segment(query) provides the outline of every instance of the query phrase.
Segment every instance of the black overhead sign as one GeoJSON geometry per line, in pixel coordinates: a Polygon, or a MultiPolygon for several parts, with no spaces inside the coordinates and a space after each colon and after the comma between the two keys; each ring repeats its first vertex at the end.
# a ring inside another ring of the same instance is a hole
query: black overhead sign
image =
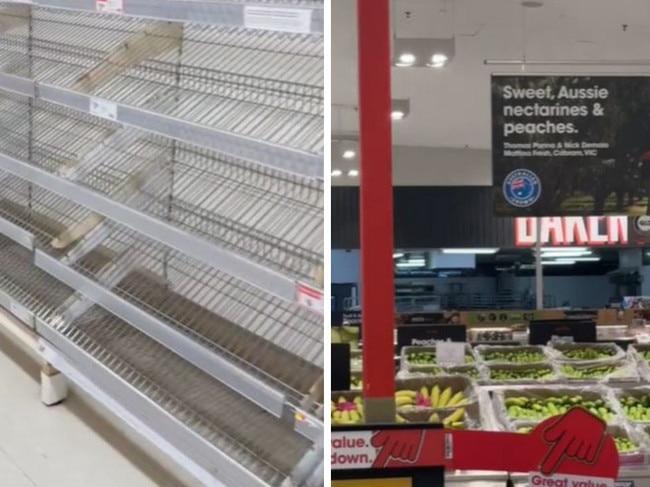
{"type": "Polygon", "coordinates": [[[650,190],[650,76],[592,76],[570,75],[554,76],[524,75],[492,76],[492,141],[494,210],[498,216],[595,216],[608,214],[644,215],[650,213],[647,209],[650,190]]]}

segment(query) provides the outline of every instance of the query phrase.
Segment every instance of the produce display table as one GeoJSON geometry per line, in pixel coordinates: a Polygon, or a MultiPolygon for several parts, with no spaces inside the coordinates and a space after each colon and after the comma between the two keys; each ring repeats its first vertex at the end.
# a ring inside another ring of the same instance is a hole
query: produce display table
{"type": "MultiPolygon", "coordinates": [[[[634,487],[650,486],[650,345],[634,344],[626,349],[610,342],[587,344],[552,344],[542,347],[497,345],[466,348],[463,366],[437,363],[436,347],[405,347],[401,350],[399,370],[396,380],[397,422],[417,424],[435,421],[444,423],[446,428],[510,432],[523,431],[532,427],[549,414],[546,410],[528,420],[524,417],[508,420],[508,405],[517,406],[517,397],[531,397],[536,399],[528,404],[532,409],[544,407],[546,397],[555,408],[574,404],[583,405],[608,423],[608,431],[619,442],[621,470],[618,481],[634,482],[634,487]],[[494,380],[489,371],[500,367],[526,371],[540,366],[549,367],[554,375],[544,379],[494,380]],[[598,370],[601,375],[585,373],[586,377],[570,377],[576,371],[598,370]],[[480,373],[471,378],[464,372],[473,368],[480,373]]],[[[477,487],[504,486],[507,479],[507,472],[447,471],[446,482],[451,485],[470,482],[477,487]]],[[[332,393],[332,410],[350,408],[336,403],[344,396],[347,403],[360,405],[361,390],[332,393]]],[[[524,474],[511,477],[515,483],[526,483],[527,479],[524,474]]],[[[355,386],[362,388],[361,374],[357,372],[355,386]]],[[[363,411],[351,415],[363,423],[363,411]]],[[[341,414],[337,413],[332,424],[341,424],[341,414]]],[[[342,421],[349,421],[349,412],[342,421]]]]}

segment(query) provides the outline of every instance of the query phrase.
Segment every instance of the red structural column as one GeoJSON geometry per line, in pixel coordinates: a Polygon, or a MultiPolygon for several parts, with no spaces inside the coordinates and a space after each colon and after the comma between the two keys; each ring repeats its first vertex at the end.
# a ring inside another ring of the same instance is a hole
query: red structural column
{"type": "MultiPolygon", "coordinates": [[[[394,323],[393,225],[391,96],[391,71],[390,0],[357,0],[358,13],[360,148],[360,226],[362,291],[361,296],[363,336],[363,394],[368,406],[372,407],[372,402],[388,404],[388,398],[394,410],[394,347],[393,343],[394,323]]],[[[367,419],[376,416],[367,411],[367,419]]]]}

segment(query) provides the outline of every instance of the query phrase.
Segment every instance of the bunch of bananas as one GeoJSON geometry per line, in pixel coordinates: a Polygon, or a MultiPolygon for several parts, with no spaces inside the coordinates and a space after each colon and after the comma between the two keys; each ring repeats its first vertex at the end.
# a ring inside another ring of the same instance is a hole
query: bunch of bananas
{"type": "Polygon", "coordinates": [[[469,402],[465,397],[463,391],[454,392],[450,386],[443,390],[436,384],[430,391],[425,385],[419,391],[407,390],[401,390],[396,392],[396,401],[397,407],[410,406],[432,408],[445,408],[460,407],[465,405],[469,402]]]}
{"type": "Polygon", "coordinates": [[[364,422],[363,402],[361,396],[357,396],[351,401],[350,401],[343,397],[339,397],[337,403],[331,400],[331,408],[332,414],[331,419],[333,425],[341,425],[360,424],[364,422]]]}

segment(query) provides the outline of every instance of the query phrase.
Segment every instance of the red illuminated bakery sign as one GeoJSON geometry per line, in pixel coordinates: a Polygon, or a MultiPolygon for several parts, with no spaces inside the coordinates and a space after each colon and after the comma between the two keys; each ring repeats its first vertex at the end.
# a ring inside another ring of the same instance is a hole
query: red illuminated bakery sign
{"type": "MultiPolygon", "coordinates": [[[[621,246],[647,242],[650,235],[650,217],[629,218],[625,216],[611,216],[609,217],[545,217],[541,218],[540,232],[541,242],[543,246],[574,246],[578,245],[593,246],[621,246]]],[[[515,218],[515,243],[517,247],[533,247],[537,241],[537,218],[515,218]]]]}

